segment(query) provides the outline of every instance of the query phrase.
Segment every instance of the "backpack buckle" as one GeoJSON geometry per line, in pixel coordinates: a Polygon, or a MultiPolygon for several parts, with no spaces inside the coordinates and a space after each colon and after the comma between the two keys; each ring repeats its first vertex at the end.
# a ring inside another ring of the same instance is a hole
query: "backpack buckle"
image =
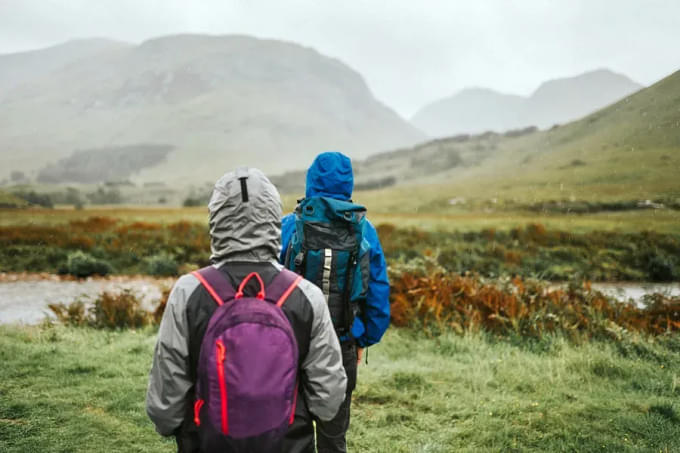
{"type": "Polygon", "coordinates": [[[304,260],[304,254],[301,252],[299,252],[296,256],[294,260],[294,264],[296,267],[297,268],[301,267],[304,260]]]}

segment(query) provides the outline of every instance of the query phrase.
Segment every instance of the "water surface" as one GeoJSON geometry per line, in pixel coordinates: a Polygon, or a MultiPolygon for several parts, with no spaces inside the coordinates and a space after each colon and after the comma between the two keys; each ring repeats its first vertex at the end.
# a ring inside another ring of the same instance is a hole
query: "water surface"
{"type": "Polygon", "coordinates": [[[171,286],[174,279],[156,279],[142,276],[138,277],[129,277],[93,278],[81,280],[62,280],[58,276],[44,275],[14,275],[2,274],[0,278],[0,323],[14,323],[37,324],[48,318],[54,317],[47,305],[51,303],[71,303],[79,298],[90,299],[95,297],[104,291],[119,292],[129,288],[142,298],[144,308],[152,309],[159,300],[163,286],[171,286]]]}

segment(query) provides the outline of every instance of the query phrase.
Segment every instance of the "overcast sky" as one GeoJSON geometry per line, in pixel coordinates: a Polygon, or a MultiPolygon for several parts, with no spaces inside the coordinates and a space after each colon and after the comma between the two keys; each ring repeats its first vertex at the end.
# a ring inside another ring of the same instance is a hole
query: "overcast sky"
{"type": "Polygon", "coordinates": [[[426,103],[452,94],[465,87],[480,86],[515,94],[529,94],[543,81],[604,67],[623,73],[646,86],[680,68],[680,0],[344,0],[0,0],[0,54],[49,46],[69,39],[98,36],[136,42],[160,35],[185,32],[220,34],[238,33],[297,42],[344,61],[362,74],[377,97],[408,119],[426,103]]]}

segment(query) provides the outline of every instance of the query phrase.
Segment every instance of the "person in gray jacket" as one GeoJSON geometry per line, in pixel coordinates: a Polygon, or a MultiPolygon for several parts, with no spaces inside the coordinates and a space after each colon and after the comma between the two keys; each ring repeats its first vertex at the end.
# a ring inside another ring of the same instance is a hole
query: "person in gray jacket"
{"type": "MultiPolygon", "coordinates": [[[[153,359],[146,399],[147,413],[162,436],[175,436],[179,453],[192,453],[200,451],[192,413],[197,369],[201,342],[211,316],[217,307],[215,301],[194,275],[188,273],[178,280],[171,291],[161,323],[153,359]]],[[[283,268],[278,262],[282,206],[278,191],[260,170],[243,168],[226,174],[216,183],[208,206],[213,266],[223,272],[235,288],[250,272],[257,272],[267,285],[283,268]]],[[[320,289],[306,280],[302,280],[282,308],[293,329],[298,344],[300,385],[294,421],[287,434],[284,451],[290,453],[315,452],[312,419],[330,420],[335,416],[344,399],[347,381],[343,366],[340,346],[334,331],[325,299],[320,289]]]]}

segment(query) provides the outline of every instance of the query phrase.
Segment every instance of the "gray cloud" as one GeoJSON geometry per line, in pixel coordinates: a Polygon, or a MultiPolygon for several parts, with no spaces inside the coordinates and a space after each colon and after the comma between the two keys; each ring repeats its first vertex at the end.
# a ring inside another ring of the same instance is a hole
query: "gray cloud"
{"type": "Polygon", "coordinates": [[[673,0],[562,0],[558,1],[536,0],[437,1],[389,0],[335,2],[312,0],[265,1],[261,0],[186,0],[0,0],[0,52],[7,53],[47,46],[70,39],[95,36],[137,42],[159,35],[186,32],[222,34],[238,33],[294,41],[344,61],[363,74],[376,96],[408,118],[423,104],[469,86],[483,86],[509,93],[528,94],[542,81],[604,67],[623,73],[643,84],[650,84],[680,67],[680,2],[673,0]]]}

